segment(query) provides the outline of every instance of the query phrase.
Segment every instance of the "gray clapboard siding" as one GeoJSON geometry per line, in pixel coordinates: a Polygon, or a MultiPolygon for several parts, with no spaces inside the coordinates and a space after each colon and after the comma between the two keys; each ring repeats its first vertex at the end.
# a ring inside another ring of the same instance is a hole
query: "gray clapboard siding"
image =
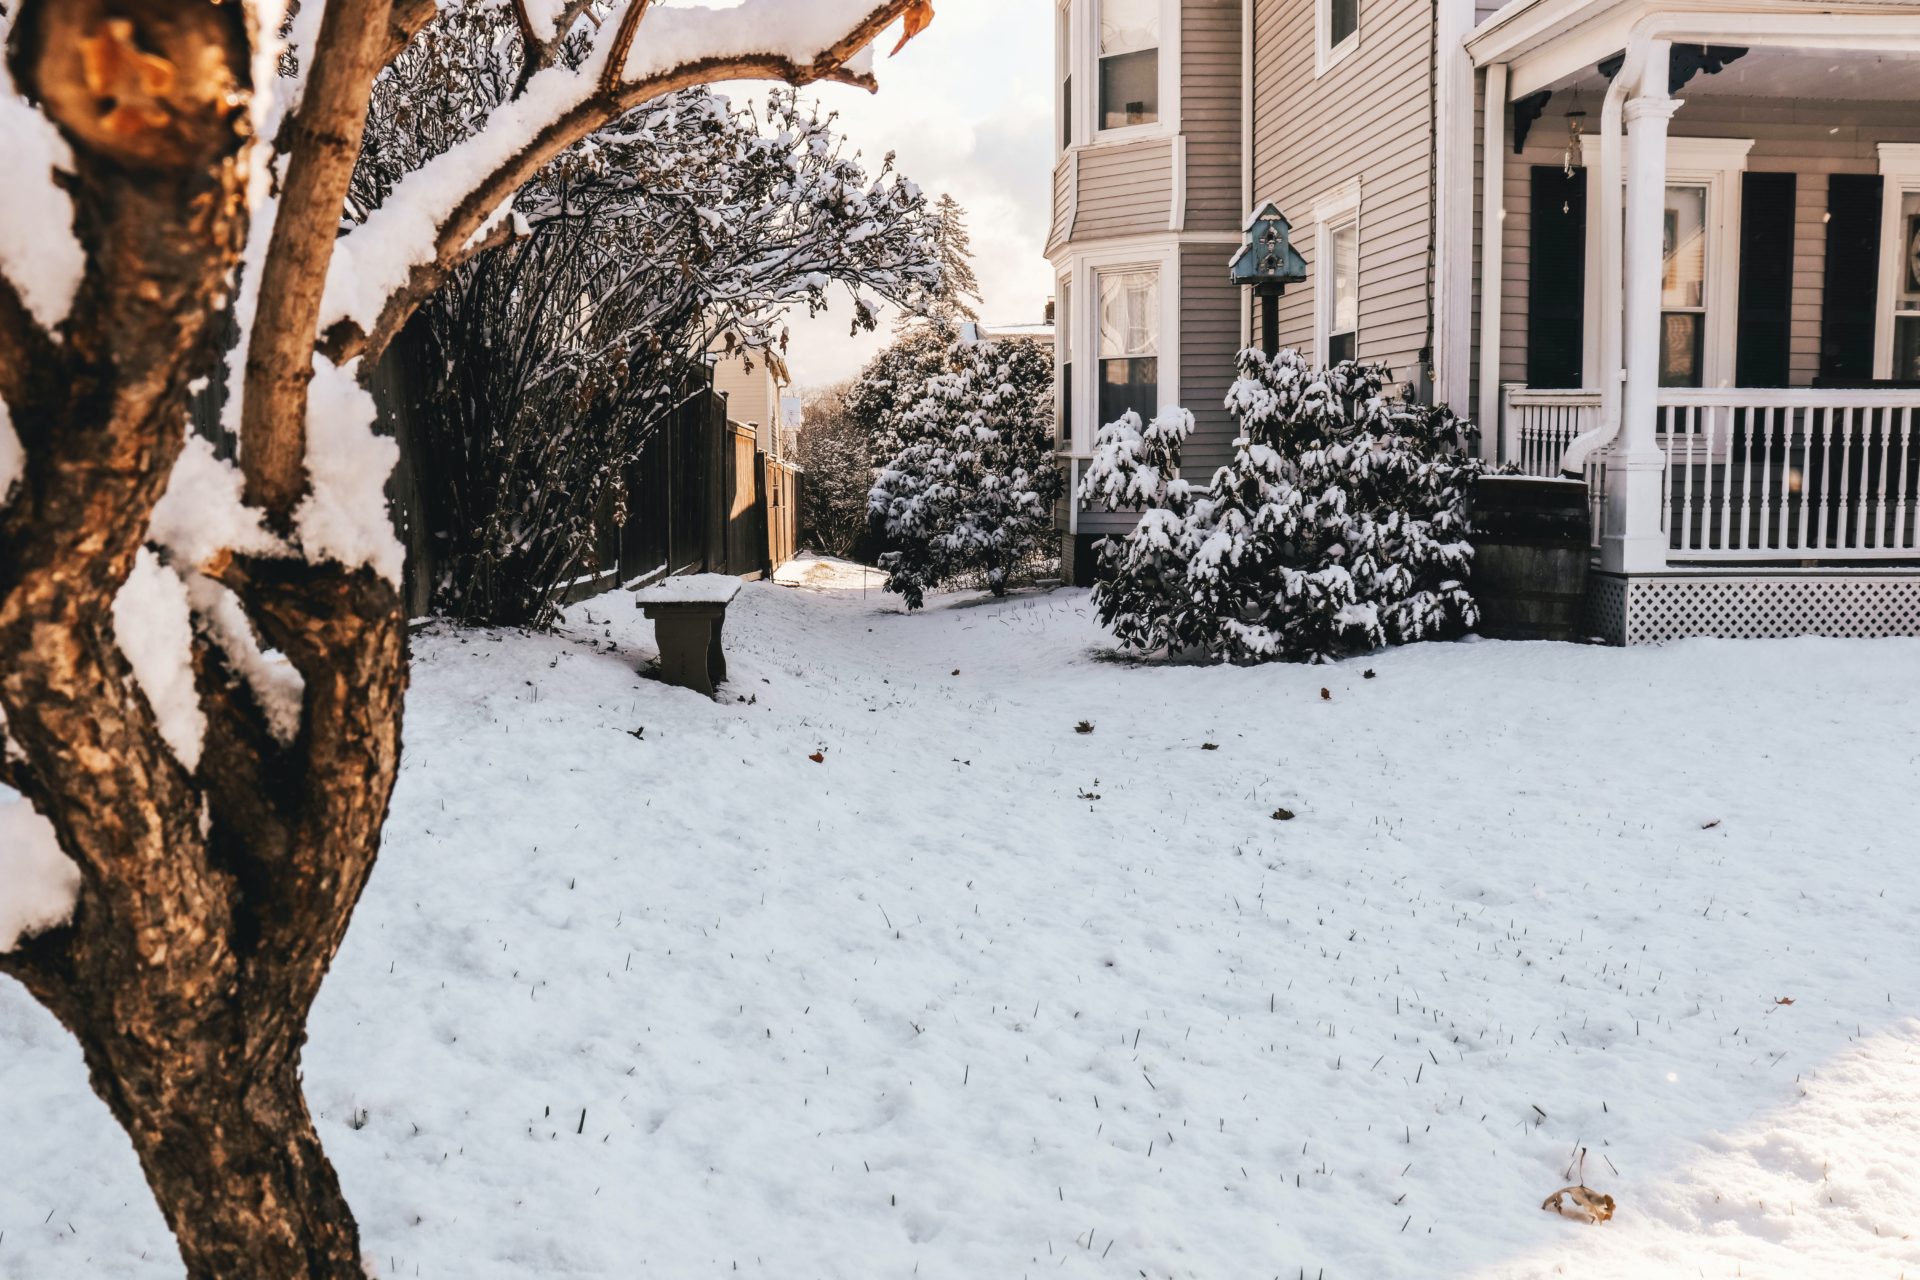
{"type": "Polygon", "coordinates": [[[1229,459],[1236,426],[1223,404],[1235,376],[1235,362],[1239,346],[1241,301],[1238,288],[1230,282],[1226,267],[1229,247],[1215,244],[1188,244],[1181,247],[1181,400],[1194,416],[1196,426],[1183,455],[1183,475],[1195,484],[1206,484],[1215,469],[1229,459]]]}
{"type": "Polygon", "coordinates": [[[1163,138],[1133,143],[1093,146],[1082,149],[1079,155],[1080,182],[1075,221],[1069,235],[1075,241],[1101,237],[1167,230],[1171,211],[1171,141],[1163,138]]]}
{"type": "Polygon", "coordinates": [[[1187,149],[1187,180],[1185,229],[1193,231],[1238,231],[1242,217],[1241,128],[1241,0],[1186,0],[1182,7],[1180,116],[1187,149]]]}
{"type": "Polygon", "coordinates": [[[1073,165],[1071,156],[1062,155],[1056,163],[1053,174],[1051,223],[1046,252],[1051,254],[1055,248],[1066,240],[1072,230],[1070,225],[1073,165]]]}
{"type": "MultiPolygon", "coordinates": [[[[1824,272],[1827,174],[1878,172],[1878,142],[1920,142],[1920,121],[1911,103],[1756,99],[1695,92],[1670,122],[1670,136],[1752,138],[1748,170],[1797,173],[1789,374],[1793,386],[1809,385],[1818,372],[1820,319],[1824,272]]],[[[1551,103],[1519,156],[1507,150],[1504,167],[1507,215],[1503,226],[1501,380],[1524,382],[1526,363],[1528,259],[1531,227],[1529,168],[1562,163],[1565,152],[1564,114],[1551,103]]]]}
{"type": "Polygon", "coordinates": [[[1432,9],[1429,0],[1360,0],[1360,49],[1321,77],[1314,78],[1314,8],[1301,0],[1255,0],[1255,200],[1275,200],[1295,223],[1297,245],[1309,264],[1309,281],[1290,290],[1281,309],[1282,342],[1320,359],[1313,347],[1314,297],[1319,280],[1311,202],[1357,176],[1361,182],[1358,352],[1363,359],[1385,361],[1397,380],[1415,377],[1428,332],[1432,122],[1429,73],[1432,9]]]}

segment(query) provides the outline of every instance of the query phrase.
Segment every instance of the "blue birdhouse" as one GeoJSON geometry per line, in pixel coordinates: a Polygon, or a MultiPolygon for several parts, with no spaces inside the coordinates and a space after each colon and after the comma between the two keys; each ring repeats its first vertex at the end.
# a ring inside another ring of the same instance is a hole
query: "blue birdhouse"
{"type": "Polygon", "coordinates": [[[1307,277],[1307,266],[1300,254],[1292,247],[1289,238],[1290,224],[1275,204],[1267,203],[1250,217],[1245,228],[1245,242],[1229,264],[1232,281],[1241,286],[1280,286],[1304,281],[1307,277]]]}

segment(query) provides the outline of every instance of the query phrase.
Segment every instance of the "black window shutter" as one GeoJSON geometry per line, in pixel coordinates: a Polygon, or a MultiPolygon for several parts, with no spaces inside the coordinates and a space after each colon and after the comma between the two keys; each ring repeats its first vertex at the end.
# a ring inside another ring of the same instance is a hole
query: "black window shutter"
{"type": "Polygon", "coordinates": [[[1741,387],[1785,387],[1789,381],[1796,177],[1794,173],[1749,172],[1744,174],[1740,233],[1739,296],[1735,382],[1741,387]]]}
{"type": "Polygon", "coordinates": [[[1583,385],[1583,333],[1586,244],[1586,170],[1577,168],[1570,176],[1561,166],[1534,166],[1531,170],[1531,233],[1528,293],[1527,384],[1539,388],[1571,388],[1583,385]]]}
{"type": "Polygon", "coordinates": [[[1860,380],[1872,378],[1879,269],[1882,181],[1880,175],[1834,174],[1829,177],[1825,275],[1822,303],[1820,377],[1831,380],[1860,380]]]}

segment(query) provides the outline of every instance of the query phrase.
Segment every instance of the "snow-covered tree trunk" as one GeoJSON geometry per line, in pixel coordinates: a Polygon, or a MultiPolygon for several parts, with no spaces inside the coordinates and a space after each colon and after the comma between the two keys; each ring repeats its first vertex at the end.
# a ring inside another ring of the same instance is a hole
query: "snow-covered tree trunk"
{"type": "Polygon", "coordinates": [[[521,94],[473,138],[399,186],[386,206],[345,237],[337,234],[375,74],[436,12],[433,0],[305,0],[281,46],[281,2],[25,0],[4,16],[8,73],[0,79],[0,127],[11,160],[0,265],[0,782],[23,796],[54,855],[13,864],[17,849],[0,850],[0,886],[0,970],[20,980],[80,1040],[95,1088],[127,1131],[193,1278],[362,1276],[358,1235],[298,1086],[306,1018],[373,866],[399,761],[406,652],[398,554],[381,493],[394,450],[371,434],[372,400],[354,380],[428,289],[504,225],[511,195],[543,162],[612,116],[671,88],[738,77],[869,79],[854,56],[915,0],[753,0],[726,12],[597,4],[594,49],[579,69],[556,65],[552,47],[588,5],[532,0],[516,5],[527,44],[521,94]],[[245,350],[232,364],[244,480],[185,433],[188,386],[209,367],[216,319],[235,307],[245,350]]]}

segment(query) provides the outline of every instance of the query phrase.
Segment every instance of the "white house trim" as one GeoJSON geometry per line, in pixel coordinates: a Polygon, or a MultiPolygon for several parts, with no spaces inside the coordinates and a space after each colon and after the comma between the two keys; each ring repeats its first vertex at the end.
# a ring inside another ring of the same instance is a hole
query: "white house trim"
{"type": "Polygon", "coordinates": [[[1355,30],[1336,46],[1331,41],[1331,0],[1310,0],[1314,7],[1315,51],[1315,79],[1323,76],[1359,51],[1364,33],[1364,27],[1360,19],[1361,4],[1356,0],[1355,30]]]}
{"type": "MultiPolygon", "coordinates": [[[[1256,28],[1254,20],[1255,0],[1241,0],[1241,163],[1242,209],[1253,208],[1254,162],[1254,93],[1256,28]]],[[[1252,345],[1252,289],[1243,288],[1239,291],[1239,347],[1244,348],[1252,345]]]]}
{"type": "MultiPolygon", "coordinates": [[[[1358,236],[1362,197],[1361,179],[1357,176],[1312,200],[1309,213],[1315,224],[1315,258],[1313,264],[1314,360],[1323,363],[1329,360],[1329,347],[1335,304],[1335,292],[1330,274],[1332,265],[1334,232],[1347,224],[1353,225],[1358,236]]],[[[1355,356],[1360,356],[1358,300],[1359,283],[1356,263],[1355,356]]]]}
{"type": "MultiPolygon", "coordinates": [[[[1668,136],[1666,144],[1665,185],[1704,186],[1707,193],[1706,221],[1710,242],[1705,268],[1705,297],[1706,327],[1703,339],[1702,386],[1732,386],[1737,354],[1739,258],[1743,174],[1754,139],[1668,136]]],[[[1602,198],[1597,183],[1590,180],[1588,190],[1589,209],[1585,270],[1587,279],[1583,353],[1584,385],[1597,386],[1601,356],[1601,274],[1604,270],[1601,227],[1592,203],[1602,198]]],[[[1584,165],[1589,159],[1590,138],[1582,138],[1580,161],[1584,165]]]]}
{"type": "Polygon", "coordinates": [[[1073,247],[1064,255],[1059,276],[1070,281],[1070,315],[1063,319],[1073,326],[1069,340],[1075,357],[1071,388],[1073,435],[1067,450],[1074,458],[1089,458],[1098,424],[1098,291],[1096,277],[1102,271],[1152,270],[1158,273],[1160,323],[1157,352],[1159,409],[1180,404],[1180,245],[1215,237],[1157,235],[1101,242],[1085,248],[1073,247]]]}
{"type": "MultiPolygon", "coordinates": [[[[1158,67],[1160,103],[1159,117],[1154,123],[1101,130],[1098,117],[1099,79],[1099,0],[1066,0],[1073,10],[1069,25],[1073,40],[1070,60],[1074,83],[1072,143],[1077,146],[1177,137],[1180,133],[1181,0],[1159,0],[1160,16],[1158,67]]],[[[1061,96],[1057,82],[1054,96],[1061,96]]]]}
{"type": "Polygon", "coordinates": [[[1904,195],[1920,192],[1920,144],[1879,143],[1878,148],[1879,171],[1883,178],[1879,283],[1877,298],[1873,371],[1876,378],[1891,377],[1896,304],[1896,294],[1900,292],[1901,270],[1906,256],[1901,214],[1904,195]]]}
{"type": "Polygon", "coordinates": [[[1185,229],[1188,183],[1188,161],[1187,138],[1183,133],[1172,137],[1170,173],[1169,231],[1180,232],[1185,229]]]}
{"type": "Polygon", "coordinates": [[[1473,21],[1473,0],[1438,0],[1436,19],[1438,58],[1436,89],[1435,256],[1431,362],[1434,370],[1435,400],[1464,415],[1469,411],[1472,388],[1471,363],[1473,213],[1474,196],[1473,125],[1474,70],[1463,43],[1473,21]]]}
{"type": "Polygon", "coordinates": [[[1651,0],[1619,5],[1596,14],[1591,0],[1542,0],[1534,5],[1511,5],[1469,37],[1466,45],[1477,66],[1504,60],[1510,64],[1510,96],[1516,99],[1552,85],[1642,39],[1800,48],[1851,48],[1920,50],[1920,14],[1911,10],[1888,12],[1886,6],[1853,4],[1814,9],[1788,0],[1742,0],[1675,11],[1651,0]]]}
{"type": "Polygon", "coordinates": [[[1481,453],[1485,461],[1496,462],[1500,436],[1500,376],[1503,341],[1504,195],[1505,157],[1507,142],[1507,64],[1494,62],[1485,71],[1481,185],[1482,200],[1480,296],[1480,363],[1476,415],[1481,431],[1481,453]]]}

